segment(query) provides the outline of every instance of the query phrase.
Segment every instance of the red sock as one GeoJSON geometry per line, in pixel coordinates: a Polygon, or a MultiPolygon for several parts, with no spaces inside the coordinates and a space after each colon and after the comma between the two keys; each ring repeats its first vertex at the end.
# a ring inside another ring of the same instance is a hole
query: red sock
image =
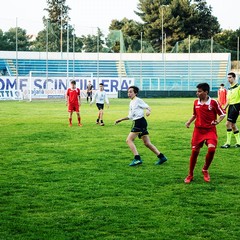
{"type": "Polygon", "coordinates": [[[78,123],[81,123],[81,117],[78,117],[78,123]]]}
{"type": "Polygon", "coordinates": [[[199,151],[193,150],[192,151],[190,158],[189,174],[189,175],[193,176],[194,169],[196,164],[198,155],[199,155],[199,151]]]}
{"type": "Polygon", "coordinates": [[[208,151],[205,158],[205,163],[203,169],[204,170],[208,170],[209,166],[210,166],[212,161],[214,157],[215,151],[215,147],[210,147],[209,146],[208,151]]]}
{"type": "Polygon", "coordinates": [[[69,118],[69,123],[72,124],[72,118],[69,118]]]}

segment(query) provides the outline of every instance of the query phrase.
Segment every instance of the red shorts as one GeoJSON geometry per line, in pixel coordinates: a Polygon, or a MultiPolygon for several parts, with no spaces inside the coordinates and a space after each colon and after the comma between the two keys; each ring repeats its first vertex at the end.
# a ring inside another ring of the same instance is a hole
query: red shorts
{"type": "Polygon", "coordinates": [[[197,128],[195,127],[193,132],[192,141],[192,149],[199,149],[204,146],[202,145],[205,143],[206,145],[211,144],[213,144],[216,148],[218,140],[216,129],[217,128],[204,129],[206,128],[197,128]]]}
{"type": "Polygon", "coordinates": [[[75,112],[73,111],[78,112],[79,112],[79,104],[68,104],[68,112],[75,112]]]}

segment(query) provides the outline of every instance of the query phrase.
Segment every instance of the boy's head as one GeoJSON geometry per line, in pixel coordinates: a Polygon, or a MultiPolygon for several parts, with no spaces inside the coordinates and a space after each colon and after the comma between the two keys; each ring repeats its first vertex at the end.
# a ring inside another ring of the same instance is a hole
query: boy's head
{"type": "Polygon", "coordinates": [[[135,86],[130,86],[128,89],[128,97],[132,99],[136,96],[137,96],[138,92],[139,92],[139,88],[135,86]]]}
{"type": "Polygon", "coordinates": [[[76,82],[77,81],[73,80],[71,82],[71,87],[74,88],[76,87],[76,82]]]}
{"type": "Polygon", "coordinates": [[[224,87],[224,86],[223,82],[221,85],[220,83],[220,87],[224,87]]]}
{"type": "Polygon", "coordinates": [[[208,97],[208,95],[210,91],[210,87],[208,83],[201,83],[196,86],[197,88],[197,97],[199,97],[200,99],[204,99],[207,95],[208,97]]]}
{"type": "Polygon", "coordinates": [[[103,83],[100,83],[99,85],[99,89],[102,90],[103,90],[104,86],[103,83]]]}

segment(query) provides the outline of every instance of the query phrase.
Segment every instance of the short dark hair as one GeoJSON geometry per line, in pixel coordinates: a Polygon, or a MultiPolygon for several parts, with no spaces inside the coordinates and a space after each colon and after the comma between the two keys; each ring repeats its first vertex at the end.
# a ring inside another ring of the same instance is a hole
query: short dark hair
{"type": "Polygon", "coordinates": [[[128,86],[128,91],[131,87],[136,95],[137,95],[139,91],[139,88],[136,86],[130,86],[129,88],[128,86]]]}
{"type": "Polygon", "coordinates": [[[101,86],[104,86],[103,83],[98,84],[101,86]]]}
{"type": "Polygon", "coordinates": [[[196,86],[198,89],[202,89],[205,93],[207,91],[209,94],[210,88],[210,87],[208,83],[201,83],[196,86]]]}
{"type": "Polygon", "coordinates": [[[76,81],[74,80],[72,80],[71,83],[72,84],[76,85],[76,81]]]}
{"type": "Polygon", "coordinates": [[[236,78],[236,74],[233,72],[229,72],[228,75],[230,75],[234,78],[236,78]]]}
{"type": "Polygon", "coordinates": [[[220,83],[220,86],[224,86],[223,82],[221,85],[220,83]]]}

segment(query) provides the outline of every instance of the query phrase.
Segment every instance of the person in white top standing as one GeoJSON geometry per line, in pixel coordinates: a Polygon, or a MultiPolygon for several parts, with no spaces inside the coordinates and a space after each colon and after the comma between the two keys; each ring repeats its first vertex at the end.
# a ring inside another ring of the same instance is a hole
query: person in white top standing
{"type": "Polygon", "coordinates": [[[137,136],[143,141],[144,145],[157,155],[158,159],[156,163],[156,165],[160,165],[168,160],[165,155],[162,153],[151,143],[149,135],[147,128],[147,122],[144,116],[144,109],[146,109],[146,114],[147,118],[151,113],[151,110],[149,106],[141,99],[137,97],[138,91],[139,93],[139,88],[135,86],[130,86],[128,89],[128,96],[131,100],[129,108],[129,115],[126,117],[119,119],[115,121],[115,125],[125,120],[132,120],[134,121],[134,125],[131,131],[128,136],[126,141],[131,150],[134,155],[134,159],[133,160],[129,165],[130,166],[134,166],[142,164],[142,160],[134,143],[134,139],[135,140],[137,136]]]}
{"type": "Polygon", "coordinates": [[[90,103],[91,106],[93,102],[96,101],[96,105],[99,111],[98,112],[98,116],[96,122],[96,124],[99,124],[100,126],[104,126],[103,117],[104,104],[106,100],[106,102],[109,108],[109,101],[106,92],[104,91],[104,87],[103,83],[100,83],[99,86],[99,90],[96,91],[91,102],[90,103]]]}

